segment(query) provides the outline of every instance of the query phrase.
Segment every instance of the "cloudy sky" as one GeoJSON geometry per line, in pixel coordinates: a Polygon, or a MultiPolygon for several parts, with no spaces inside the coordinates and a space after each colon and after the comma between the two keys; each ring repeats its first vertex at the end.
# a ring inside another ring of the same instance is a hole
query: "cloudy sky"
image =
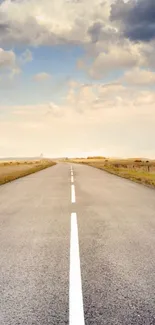
{"type": "Polygon", "coordinates": [[[155,157],[155,45],[155,0],[27,0],[0,0],[0,157],[11,156],[35,156],[42,153],[46,156],[53,157],[62,156],[99,155],[124,157],[135,156],[155,157]]]}

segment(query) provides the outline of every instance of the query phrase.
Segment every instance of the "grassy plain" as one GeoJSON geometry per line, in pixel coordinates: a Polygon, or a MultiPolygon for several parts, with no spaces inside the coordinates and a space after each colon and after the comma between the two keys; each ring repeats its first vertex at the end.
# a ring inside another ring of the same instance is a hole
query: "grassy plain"
{"type": "Polygon", "coordinates": [[[48,159],[40,159],[36,160],[25,160],[20,161],[16,160],[12,161],[0,161],[0,185],[1,185],[19,178],[23,177],[41,170],[49,167],[55,165],[55,162],[52,161],[48,159]]]}
{"type": "Polygon", "coordinates": [[[84,164],[104,170],[108,172],[124,178],[126,178],[136,182],[151,186],[151,187],[155,187],[155,160],[144,159],[136,158],[126,159],[122,159],[98,157],[91,157],[87,158],[82,158],[70,159],[68,160],[77,163],[84,164]]]}

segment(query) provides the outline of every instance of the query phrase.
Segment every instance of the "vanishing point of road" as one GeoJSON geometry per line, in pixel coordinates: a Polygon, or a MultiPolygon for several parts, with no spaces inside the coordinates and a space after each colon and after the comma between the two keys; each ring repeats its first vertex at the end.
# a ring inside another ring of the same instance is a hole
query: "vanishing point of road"
{"type": "Polygon", "coordinates": [[[4,185],[0,187],[0,325],[58,325],[62,324],[75,325],[146,325],[155,324],[155,194],[154,190],[88,166],[60,163],[55,166],[4,185]]]}

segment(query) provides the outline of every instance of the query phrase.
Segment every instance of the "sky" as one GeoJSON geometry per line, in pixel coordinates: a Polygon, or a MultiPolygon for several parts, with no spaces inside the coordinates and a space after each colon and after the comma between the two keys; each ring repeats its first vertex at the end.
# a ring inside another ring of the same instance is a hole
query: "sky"
{"type": "Polygon", "coordinates": [[[101,155],[109,157],[142,157],[155,158],[155,61],[154,57],[155,49],[155,0],[34,0],[0,0],[0,157],[28,157],[39,156],[42,152],[45,157],[75,157],[91,155],[101,155]]]}

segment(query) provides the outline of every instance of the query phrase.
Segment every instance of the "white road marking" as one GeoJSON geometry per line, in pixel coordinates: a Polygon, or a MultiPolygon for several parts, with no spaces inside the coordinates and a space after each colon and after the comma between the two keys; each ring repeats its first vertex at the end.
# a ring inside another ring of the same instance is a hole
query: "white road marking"
{"type": "Polygon", "coordinates": [[[71,185],[71,202],[74,203],[76,202],[75,193],[75,186],[73,185],[71,185]]]}
{"type": "Polygon", "coordinates": [[[71,177],[71,183],[74,183],[74,178],[72,174],[71,177]]]}
{"type": "Polygon", "coordinates": [[[85,325],[84,318],[84,310],[83,306],[82,287],[81,279],[80,260],[79,247],[78,232],[77,217],[76,213],[72,213],[71,216],[71,229],[70,250],[70,277],[69,298],[69,325],[85,325]]]}

